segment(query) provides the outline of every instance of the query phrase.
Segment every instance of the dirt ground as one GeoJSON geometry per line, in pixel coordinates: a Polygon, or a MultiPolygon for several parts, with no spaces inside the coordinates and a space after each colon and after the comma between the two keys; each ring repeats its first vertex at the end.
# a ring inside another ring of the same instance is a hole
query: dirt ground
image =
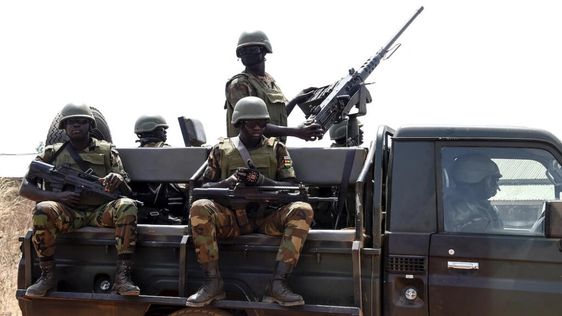
{"type": "Polygon", "coordinates": [[[0,316],[9,316],[21,315],[15,295],[17,287],[17,265],[21,255],[20,251],[18,238],[24,235],[27,230],[31,227],[31,212],[34,202],[18,196],[18,191],[20,183],[19,179],[0,178],[0,250],[0,282],[0,316]]]}

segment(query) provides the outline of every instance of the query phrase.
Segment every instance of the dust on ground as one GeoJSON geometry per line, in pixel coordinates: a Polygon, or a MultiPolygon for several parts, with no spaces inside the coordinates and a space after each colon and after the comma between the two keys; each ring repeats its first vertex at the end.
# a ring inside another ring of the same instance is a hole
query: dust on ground
{"type": "Polygon", "coordinates": [[[17,288],[17,267],[21,256],[19,238],[24,235],[31,226],[31,218],[34,202],[19,196],[18,192],[21,181],[20,179],[6,178],[0,178],[0,250],[0,283],[0,316],[9,316],[21,315],[21,313],[15,296],[17,288]]]}

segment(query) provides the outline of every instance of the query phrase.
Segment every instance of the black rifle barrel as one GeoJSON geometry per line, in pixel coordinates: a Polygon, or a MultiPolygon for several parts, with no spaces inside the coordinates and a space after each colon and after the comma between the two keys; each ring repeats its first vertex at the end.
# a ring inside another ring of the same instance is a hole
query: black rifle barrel
{"type": "Polygon", "coordinates": [[[401,35],[417,17],[423,10],[424,8],[422,5],[416,12],[408,21],[390,41],[372,57],[365,62],[357,72],[358,76],[360,77],[362,81],[366,80],[367,78],[378,65],[392,47],[396,41],[401,35]]]}
{"type": "Polygon", "coordinates": [[[57,168],[54,166],[41,161],[32,161],[29,168],[29,177],[34,178],[39,178],[53,186],[58,185],[62,189],[66,186],[70,186],[80,191],[84,191],[102,198],[108,201],[114,200],[123,197],[117,192],[106,192],[103,185],[98,182],[99,178],[93,175],[64,166],[57,168]]]}
{"type": "Polygon", "coordinates": [[[424,7],[422,6],[416,12],[391,40],[373,56],[362,65],[358,71],[352,69],[347,76],[335,84],[330,92],[321,102],[318,107],[321,108],[316,115],[312,114],[308,119],[307,124],[314,123],[318,123],[326,131],[339,119],[343,118],[351,108],[345,106],[338,101],[338,97],[349,97],[359,92],[362,87],[363,83],[389,51],[394,43],[419,14],[423,11],[424,7]]]}

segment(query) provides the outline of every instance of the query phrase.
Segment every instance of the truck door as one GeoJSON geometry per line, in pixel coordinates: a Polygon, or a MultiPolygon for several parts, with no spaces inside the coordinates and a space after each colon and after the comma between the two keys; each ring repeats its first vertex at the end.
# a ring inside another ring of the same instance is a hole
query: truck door
{"type": "Polygon", "coordinates": [[[468,146],[464,144],[454,147],[438,145],[438,185],[440,189],[438,201],[438,232],[432,235],[430,244],[429,273],[429,308],[431,316],[468,315],[562,315],[562,245],[560,240],[545,238],[541,214],[545,200],[559,200],[562,187],[562,171],[560,165],[560,153],[547,147],[528,146],[510,147],[501,146],[487,147],[475,144],[468,146]]]}

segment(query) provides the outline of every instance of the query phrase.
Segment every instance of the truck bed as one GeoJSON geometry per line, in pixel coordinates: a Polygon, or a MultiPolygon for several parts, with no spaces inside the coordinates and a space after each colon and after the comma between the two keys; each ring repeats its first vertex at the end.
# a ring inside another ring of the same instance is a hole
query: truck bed
{"type": "MultiPolygon", "coordinates": [[[[163,225],[139,224],[137,249],[134,256],[133,279],[141,289],[141,297],[131,298],[109,294],[108,284],[112,281],[115,266],[114,229],[85,227],[75,232],[61,235],[57,238],[57,273],[59,277],[58,289],[44,298],[29,299],[24,296],[25,288],[34,282],[41,273],[31,243],[31,232],[21,238],[23,253],[19,271],[17,294],[24,316],[40,312],[44,315],[59,315],[58,308],[71,306],[76,315],[90,314],[94,311],[110,311],[124,315],[155,314],[167,313],[184,306],[186,298],[197,290],[203,281],[203,274],[196,260],[188,225],[163,225]]],[[[365,248],[365,242],[371,238],[353,227],[342,229],[312,228],[309,234],[300,260],[288,283],[303,296],[307,304],[297,308],[285,308],[275,304],[260,303],[266,283],[271,277],[280,238],[259,234],[249,234],[219,242],[221,273],[225,281],[226,300],[215,302],[214,307],[229,310],[244,310],[250,314],[258,310],[268,310],[268,314],[308,314],[313,313],[359,315],[362,304],[377,306],[380,295],[380,248],[365,248]]],[[[298,177],[305,185],[313,187],[341,187],[342,179],[349,178],[351,195],[362,172],[370,168],[367,150],[363,148],[289,148],[298,177]],[[344,169],[346,162],[351,165],[344,169]]],[[[208,148],[187,147],[151,149],[127,148],[119,149],[125,167],[133,182],[186,182],[205,161],[208,153],[208,148]]]]}

